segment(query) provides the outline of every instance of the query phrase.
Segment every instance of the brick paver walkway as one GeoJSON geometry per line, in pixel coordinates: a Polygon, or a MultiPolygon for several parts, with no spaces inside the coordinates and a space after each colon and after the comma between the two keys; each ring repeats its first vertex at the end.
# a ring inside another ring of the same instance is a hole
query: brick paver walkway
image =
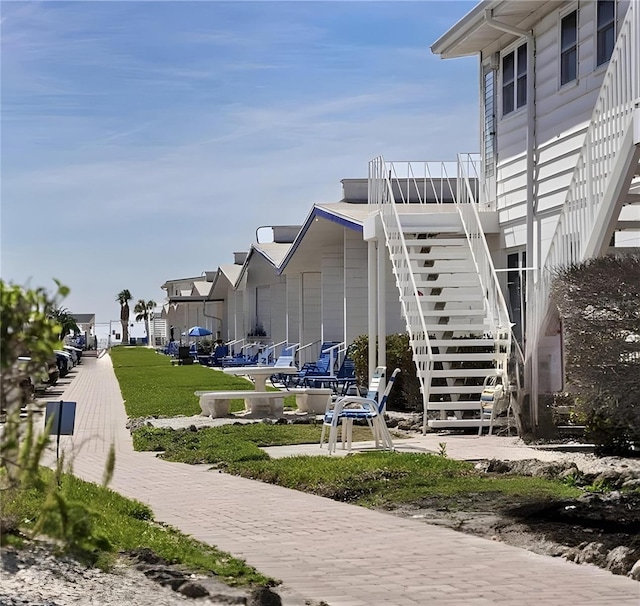
{"type": "Polygon", "coordinates": [[[271,485],[210,471],[206,467],[161,461],[152,453],[135,453],[132,448],[122,399],[109,357],[86,360],[63,396],[65,400],[78,402],[75,437],[62,439],[62,447],[75,453],[74,472],[84,479],[100,482],[109,445],[113,442],[117,448],[116,471],[110,488],[151,505],[157,519],[242,558],[262,572],[282,580],[286,589],[307,599],[324,600],[332,606],[413,606],[426,604],[460,606],[499,604],[511,606],[640,606],[640,583],[591,566],[580,566],[561,559],[542,556],[504,544],[271,485]]]}

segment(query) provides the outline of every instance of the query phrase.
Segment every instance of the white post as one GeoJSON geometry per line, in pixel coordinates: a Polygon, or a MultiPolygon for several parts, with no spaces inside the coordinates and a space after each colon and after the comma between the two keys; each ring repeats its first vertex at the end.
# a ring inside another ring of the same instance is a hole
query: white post
{"type": "MultiPolygon", "coordinates": [[[[377,307],[378,323],[378,365],[383,366],[387,366],[386,359],[386,247],[384,242],[380,237],[377,241],[377,263],[378,274],[377,295],[378,303],[377,307]]],[[[381,392],[386,387],[384,378],[381,382],[381,392]]]]}
{"type": "Polygon", "coordinates": [[[369,240],[368,243],[368,353],[369,383],[376,366],[376,354],[377,318],[377,271],[376,240],[369,240]]]}

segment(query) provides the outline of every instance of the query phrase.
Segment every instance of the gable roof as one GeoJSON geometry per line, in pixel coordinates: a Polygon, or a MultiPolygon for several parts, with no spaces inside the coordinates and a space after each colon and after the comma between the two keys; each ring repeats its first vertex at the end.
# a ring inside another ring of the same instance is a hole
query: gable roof
{"type": "Polygon", "coordinates": [[[95,314],[70,314],[73,318],[78,324],[88,324],[95,323],[95,314]]]}
{"type": "Polygon", "coordinates": [[[193,287],[191,291],[191,295],[196,296],[205,296],[209,294],[212,286],[212,282],[206,281],[201,280],[194,282],[193,287]]]}
{"type": "Polygon", "coordinates": [[[356,204],[344,202],[338,202],[327,204],[314,204],[309,214],[303,224],[296,238],[277,267],[277,273],[281,274],[297,250],[309,229],[317,220],[321,218],[331,222],[362,233],[364,221],[371,211],[368,204],[356,204]]]}
{"type": "Polygon", "coordinates": [[[287,252],[291,247],[292,243],[281,243],[271,242],[273,243],[252,244],[246,259],[234,284],[234,288],[238,288],[243,277],[246,273],[248,269],[254,254],[257,254],[264,258],[268,263],[276,269],[276,274],[278,267],[285,257],[287,252]]]}

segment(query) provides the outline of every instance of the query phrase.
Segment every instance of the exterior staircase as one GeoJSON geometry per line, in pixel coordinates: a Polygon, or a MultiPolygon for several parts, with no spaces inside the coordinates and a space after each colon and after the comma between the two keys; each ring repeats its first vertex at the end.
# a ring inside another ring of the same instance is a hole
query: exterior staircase
{"type": "Polygon", "coordinates": [[[490,417],[483,413],[480,397],[485,382],[495,376],[507,384],[507,363],[510,351],[511,335],[506,307],[496,280],[484,237],[484,230],[476,204],[460,203],[475,201],[475,180],[458,174],[453,178],[446,176],[447,166],[442,164],[438,170],[426,163],[420,175],[411,163],[389,163],[379,157],[370,164],[370,203],[378,206],[406,323],[423,398],[424,428],[475,428],[490,427],[490,417]],[[408,175],[399,178],[399,170],[408,175]],[[495,308],[503,306],[497,314],[495,308]]]}

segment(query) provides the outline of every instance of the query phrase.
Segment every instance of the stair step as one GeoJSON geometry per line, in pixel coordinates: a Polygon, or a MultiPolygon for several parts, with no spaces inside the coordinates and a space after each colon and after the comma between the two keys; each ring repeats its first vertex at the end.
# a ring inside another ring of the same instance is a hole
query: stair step
{"type": "Polygon", "coordinates": [[[461,332],[472,333],[483,332],[485,327],[484,323],[476,323],[456,324],[452,323],[446,324],[431,324],[425,321],[425,327],[430,334],[435,334],[445,332],[461,332]]]}
{"type": "Polygon", "coordinates": [[[430,339],[430,343],[432,347],[444,348],[449,347],[484,347],[495,346],[495,342],[493,339],[483,338],[481,339],[430,339]]]}
{"type": "Polygon", "coordinates": [[[428,389],[430,394],[448,394],[452,393],[461,394],[473,394],[475,393],[480,394],[483,389],[482,385],[473,386],[467,385],[465,386],[432,386],[428,389]]]}
{"type": "Polygon", "coordinates": [[[427,405],[427,410],[434,411],[434,410],[443,411],[453,410],[460,411],[474,410],[479,412],[481,408],[480,401],[448,402],[444,402],[430,401],[427,405]]]}
{"type": "Polygon", "coordinates": [[[490,427],[490,419],[479,419],[458,419],[436,420],[428,420],[428,426],[432,428],[469,428],[473,427],[477,428],[482,427],[490,427]]]}
{"type": "MultiPolygon", "coordinates": [[[[458,378],[481,377],[485,377],[489,374],[493,374],[494,368],[467,368],[465,369],[458,369],[436,370],[432,370],[432,377],[443,378],[458,378]],[[489,373],[486,371],[492,371],[489,373]]],[[[450,386],[449,391],[455,391],[455,388],[451,387],[450,386]]]]}
{"type": "Polygon", "coordinates": [[[454,274],[443,273],[435,275],[439,276],[434,280],[425,280],[415,276],[415,283],[419,290],[430,288],[434,288],[479,287],[479,277],[475,274],[464,274],[458,275],[454,274]]]}
{"type": "MultiPolygon", "coordinates": [[[[489,352],[487,353],[454,353],[450,354],[446,353],[437,353],[433,354],[434,361],[448,362],[449,361],[453,362],[460,361],[460,362],[467,361],[486,361],[493,362],[495,358],[495,352],[489,352]]],[[[414,356],[414,359],[418,359],[420,356],[414,356]]]]}
{"type": "Polygon", "coordinates": [[[465,236],[458,238],[433,238],[419,239],[411,236],[407,237],[405,234],[405,244],[412,247],[416,246],[431,247],[464,247],[468,248],[468,242],[465,236]]]}
{"type": "Polygon", "coordinates": [[[423,309],[422,312],[425,317],[433,318],[434,317],[458,317],[456,318],[465,317],[485,317],[485,309],[445,309],[441,310],[427,309],[423,309]]]}
{"type": "MultiPolygon", "coordinates": [[[[433,250],[433,249],[429,252],[419,252],[411,249],[408,251],[409,255],[412,260],[442,260],[471,259],[471,255],[469,250],[464,248],[456,249],[449,249],[449,248],[433,250]]],[[[404,258],[404,255],[399,253],[391,254],[392,258],[404,258]]]]}
{"type": "MultiPolygon", "coordinates": [[[[480,294],[462,294],[458,295],[454,292],[450,292],[446,294],[444,293],[440,295],[430,295],[424,294],[419,298],[423,302],[442,302],[446,303],[451,302],[483,302],[483,296],[480,294]]],[[[405,301],[409,300],[412,301],[415,299],[414,295],[402,295],[400,298],[401,301],[405,301]]],[[[450,291],[453,289],[447,289],[450,291]]]]}

